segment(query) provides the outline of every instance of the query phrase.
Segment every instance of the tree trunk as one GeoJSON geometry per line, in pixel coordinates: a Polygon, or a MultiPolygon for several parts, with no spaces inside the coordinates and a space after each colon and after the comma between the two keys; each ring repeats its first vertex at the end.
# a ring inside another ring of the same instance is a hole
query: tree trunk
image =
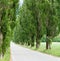
{"type": "Polygon", "coordinates": [[[46,49],[48,49],[48,41],[46,41],[46,49]]]}
{"type": "Polygon", "coordinates": [[[46,49],[51,49],[51,44],[50,37],[47,36],[46,41],[46,49]]]}
{"type": "Polygon", "coordinates": [[[34,45],[34,35],[32,35],[31,40],[31,47],[35,46],[34,45]]]}
{"type": "Polygon", "coordinates": [[[40,42],[38,38],[36,38],[36,48],[39,48],[40,44],[40,42]]]}
{"type": "Polygon", "coordinates": [[[2,47],[3,41],[3,35],[0,29],[0,49],[1,47],[0,51],[1,50],[0,56],[2,59],[3,55],[2,47]]]}
{"type": "Polygon", "coordinates": [[[37,23],[37,29],[36,40],[36,48],[39,48],[40,44],[40,40],[39,42],[40,36],[40,22],[38,18],[37,23]]]}
{"type": "Polygon", "coordinates": [[[51,44],[49,42],[49,49],[51,49],[51,44]]]}
{"type": "Polygon", "coordinates": [[[28,39],[27,45],[30,46],[30,41],[28,39]]]}

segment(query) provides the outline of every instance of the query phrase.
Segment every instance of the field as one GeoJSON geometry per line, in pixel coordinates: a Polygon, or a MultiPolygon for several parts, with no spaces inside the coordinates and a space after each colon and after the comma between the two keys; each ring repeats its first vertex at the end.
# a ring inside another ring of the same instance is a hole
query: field
{"type": "Polygon", "coordinates": [[[39,49],[35,49],[37,48],[35,46],[31,48],[30,45],[28,48],[41,52],[55,56],[56,56],[60,57],[60,42],[52,42],[51,49],[47,50],[46,51],[45,43],[46,42],[42,43],[41,44],[39,49]]]}

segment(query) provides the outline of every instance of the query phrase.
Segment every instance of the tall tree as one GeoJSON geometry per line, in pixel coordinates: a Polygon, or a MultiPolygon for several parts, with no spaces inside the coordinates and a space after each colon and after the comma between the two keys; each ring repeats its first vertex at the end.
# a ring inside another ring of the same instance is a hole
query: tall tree
{"type": "Polygon", "coordinates": [[[46,15],[48,16],[46,17],[46,38],[48,39],[46,40],[46,49],[49,49],[50,48],[50,42],[52,41],[50,39],[52,39],[53,37],[57,35],[57,31],[59,30],[57,29],[57,25],[58,24],[56,19],[56,7],[55,7],[55,0],[51,0],[51,1],[48,0],[48,1],[46,1],[46,8],[45,8],[45,11],[47,11],[46,15]],[[48,7],[50,7],[48,8],[48,7]],[[48,10],[48,11],[47,10],[48,10]]]}
{"type": "Polygon", "coordinates": [[[14,28],[15,25],[12,23],[15,23],[16,17],[16,9],[18,4],[18,0],[12,0],[14,1],[10,0],[8,0],[4,1],[6,0],[1,0],[0,3],[1,3],[0,6],[1,7],[0,14],[0,28],[1,32],[3,35],[3,41],[2,46],[2,50],[3,56],[6,50],[7,46],[9,46],[10,40],[9,36],[10,38],[10,30],[14,28]],[[11,27],[11,25],[12,25],[12,26],[11,27]]]}

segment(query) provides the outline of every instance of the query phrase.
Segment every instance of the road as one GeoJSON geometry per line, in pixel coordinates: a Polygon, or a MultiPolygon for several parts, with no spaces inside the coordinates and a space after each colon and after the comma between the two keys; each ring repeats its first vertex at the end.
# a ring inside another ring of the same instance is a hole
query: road
{"type": "Polygon", "coordinates": [[[60,58],[49,55],[42,53],[31,50],[18,45],[12,42],[10,43],[11,55],[11,61],[60,61],[60,58]]]}

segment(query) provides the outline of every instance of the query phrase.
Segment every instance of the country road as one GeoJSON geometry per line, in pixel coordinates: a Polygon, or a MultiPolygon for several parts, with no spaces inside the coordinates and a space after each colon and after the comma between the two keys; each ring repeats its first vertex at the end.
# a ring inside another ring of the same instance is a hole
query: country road
{"type": "Polygon", "coordinates": [[[31,50],[20,46],[12,42],[10,43],[11,55],[11,61],[60,61],[60,58],[59,58],[49,55],[42,53],[34,51],[31,50]]]}

